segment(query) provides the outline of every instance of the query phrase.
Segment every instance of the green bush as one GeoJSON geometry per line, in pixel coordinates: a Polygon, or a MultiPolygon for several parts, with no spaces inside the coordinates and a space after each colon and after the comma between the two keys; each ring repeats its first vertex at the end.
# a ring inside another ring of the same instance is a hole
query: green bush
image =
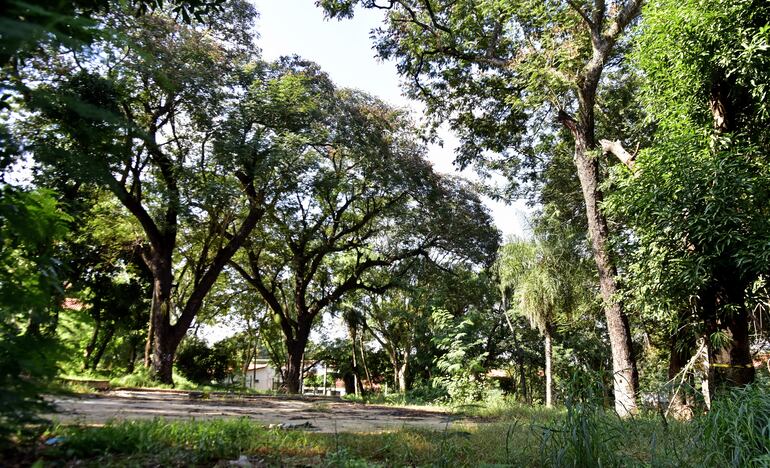
{"type": "Polygon", "coordinates": [[[202,386],[191,381],[182,376],[175,373],[173,375],[174,385],[164,384],[153,379],[149,369],[140,366],[132,373],[110,379],[110,385],[114,388],[124,387],[131,388],[164,388],[168,389],[173,388],[179,390],[203,390],[208,391],[213,388],[209,386],[202,386]]]}
{"type": "Polygon", "coordinates": [[[183,343],[177,354],[176,361],[176,367],[182,375],[194,382],[200,384],[211,384],[213,380],[221,383],[226,378],[229,357],[226,349],[220,346],[209,347],[204,340],[194,337],[188,337],[183,343]]]}

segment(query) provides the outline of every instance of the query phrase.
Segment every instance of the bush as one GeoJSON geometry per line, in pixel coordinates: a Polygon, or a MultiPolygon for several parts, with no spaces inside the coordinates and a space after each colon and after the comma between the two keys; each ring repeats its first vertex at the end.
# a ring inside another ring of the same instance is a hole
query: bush
{"type": "Polygon", "coordinates": [[[30,192],[4,185],[0,189],[0,446],[5,443],[9,435],[23,433],[26,423],[37,420],[36,413],[46,406],[40,395],[47,390],[61,358],[61,347],[53,332],[57,323],[58,305],[63,295],[61,274],[64,268],[58,256],[58,247],[67,234],[67,223],[72,219],[61,210],[54,193],[42,190],[30,192]]]}
{"type": "Polygon", "coordinates": [[[193,382],[200,384],[210,384],[214,380],[221,383],[226,378],[229,357],[226,349],[220,346],[209,347],[204,340],[194,337],[188,337],[178,351],[176,359],[176,366],[180,373],[193,382]]]}

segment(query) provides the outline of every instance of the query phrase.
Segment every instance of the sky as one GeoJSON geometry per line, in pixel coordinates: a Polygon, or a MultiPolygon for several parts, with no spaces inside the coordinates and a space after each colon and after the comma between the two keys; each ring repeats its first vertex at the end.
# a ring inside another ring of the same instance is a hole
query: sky
{"type": "MultiPolygon", "coordinates": [[[[369,32],[382,22],[382,11],[359,9],[352,20],[325,20],[322,10],[315,6],[315,0],[252,0],[260,15],[257,25],[259,36],[257,42],[265,59],[270,60],[285,55],[295,54],[318,63],[338,86],[363,90],[393,105],[410,108],[418,117],[422,108],[420,104],[405,97],[401,92],[399,79],[394,62],[384,62],[375,57],[369,32]]],[[[486,199],[495,223],[506,238],[512,235],[522,237],[527,235],[527,207],[522,200],[509,205],[486,199]]],[[[452,163],[457,140],[447,128],[439,132],[444,146],[432,145],[427,155],[438,173],[456,173],[452,163]]],[[[462,175],[469,178],[474,177],[472,171],[466,171],[462,175]]]]}

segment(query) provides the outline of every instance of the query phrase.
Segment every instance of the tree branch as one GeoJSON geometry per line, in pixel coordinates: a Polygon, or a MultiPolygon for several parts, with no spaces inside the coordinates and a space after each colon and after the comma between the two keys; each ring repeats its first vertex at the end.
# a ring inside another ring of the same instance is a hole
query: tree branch
{"type": "Polygon", "coordinates": [[[574,0],[567,0],[567,4],[575,11],[576,11],[592,30],[595,28],[595,23],[583,10],[574,0]]]}
{"type": "Polygon", "coordinates": [[[620,140],[612,141],[604,139],[599,141],[604,154],[612,154],[618,158],[623,164],[633,171],[635,163],[636,154],[631,154],[624,149],[620,140]]]}

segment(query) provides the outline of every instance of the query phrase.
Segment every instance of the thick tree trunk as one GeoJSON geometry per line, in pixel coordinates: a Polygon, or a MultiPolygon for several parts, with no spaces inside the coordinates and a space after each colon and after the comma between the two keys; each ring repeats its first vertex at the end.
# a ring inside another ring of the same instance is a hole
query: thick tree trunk
{"type": "Polygon", "coordinates": [[[286,344],[287,346],[287,366],[284,378],[287,392],[291,394],[296,394],[300,393],[301,389],[303,369],[303,359],[310,332],[310,327],[313,319],[308,318],[300,322],[294,338],[287,338],[286,344]]]}
{"type": "Polygon", "coordinates": [[[170,268],[165,268],[161,265],[155,265],[154,271],[155,277],[153,284],[153,291],[150,329],[152,330],[150,367],[153,378],[165,384],[173,384],[172,372],[174,356],[177,346],[181,338],[177,339],[170,323],[170,317],[172,309],[171,293],[172,279],[170,268]]]}
{"type": "Polygon", "coordinates": [[[702,295],[704,319],[709,336],[709,377],[711,389],[716,390],[724,386],[740,386],[753,382],[755,375],[751,353],[748,325],[748,312],[745,306],[745,296],[744,285],[736,279],[737,275],[722,274],[716,277],[702,295]]]}
{"type": "Polygon", "coordinates": [[[600,209],[603,195],[599,187],[599,161],[589,153],[596,148],[594,137],[594,118],[593,114],[595,87],[580,91],[580,123],[562,112],[559,119],[573,134],[575,141],[574,159],[585,202],[589,237],[591,242],[592,252],[597,268],[611,348],[613,369],[613,386],[616,412],[623,418],[637,411],[636,395],[638,387],[638,374],[633,354],[629,323],[622,306],[617,297],[616,269],[608,252],[609,232],[607,222],[600,209]]]}
{"type": "Polygon", "coordinates": [[[408,362],[405,358],[399,367],[396,367],[395,373],[396,381],[400,393],[404,394],[407,390],[407,380],[408,362]]]}
{"type": "Polygon", "coordinates": [[[173,378],[172,376],[175,353],[182,338],[177,336],[174,329],[167,323],[160,324],[156,323],[152,358],[152,372],[155,378],[162,383],[173,385],[173,378]]]}
{"type": "Polygon", "coordinates": [[[294,341],[287,343],[287,349],[288,355],[287,366],[285,376],[285,383],[288,394],[298,394],[300,391],[300,382],[302,370],[302,358],[304,350],[304,344],[300,345],[295,339],[294,341]]]}
{"type": "Polygon", "coordinates": [[[748,312],[741,306],[741,310],[729,316],[724,319],[726,334],[731,340],[729,344],[716,351],[712,358],[711,366],[714,368],[715,382],[717,386],[721,384],[732,386],[742,386],[753,382],[755,377],[755,371],[751,354],[748,324],[748,312]]]}
{"type": "Polygon", "coordinates": [[[545,401],[546,407],[552,407],[552,336],[550,327],[546,327],[544,331],[545,371],[545,401]]]}

